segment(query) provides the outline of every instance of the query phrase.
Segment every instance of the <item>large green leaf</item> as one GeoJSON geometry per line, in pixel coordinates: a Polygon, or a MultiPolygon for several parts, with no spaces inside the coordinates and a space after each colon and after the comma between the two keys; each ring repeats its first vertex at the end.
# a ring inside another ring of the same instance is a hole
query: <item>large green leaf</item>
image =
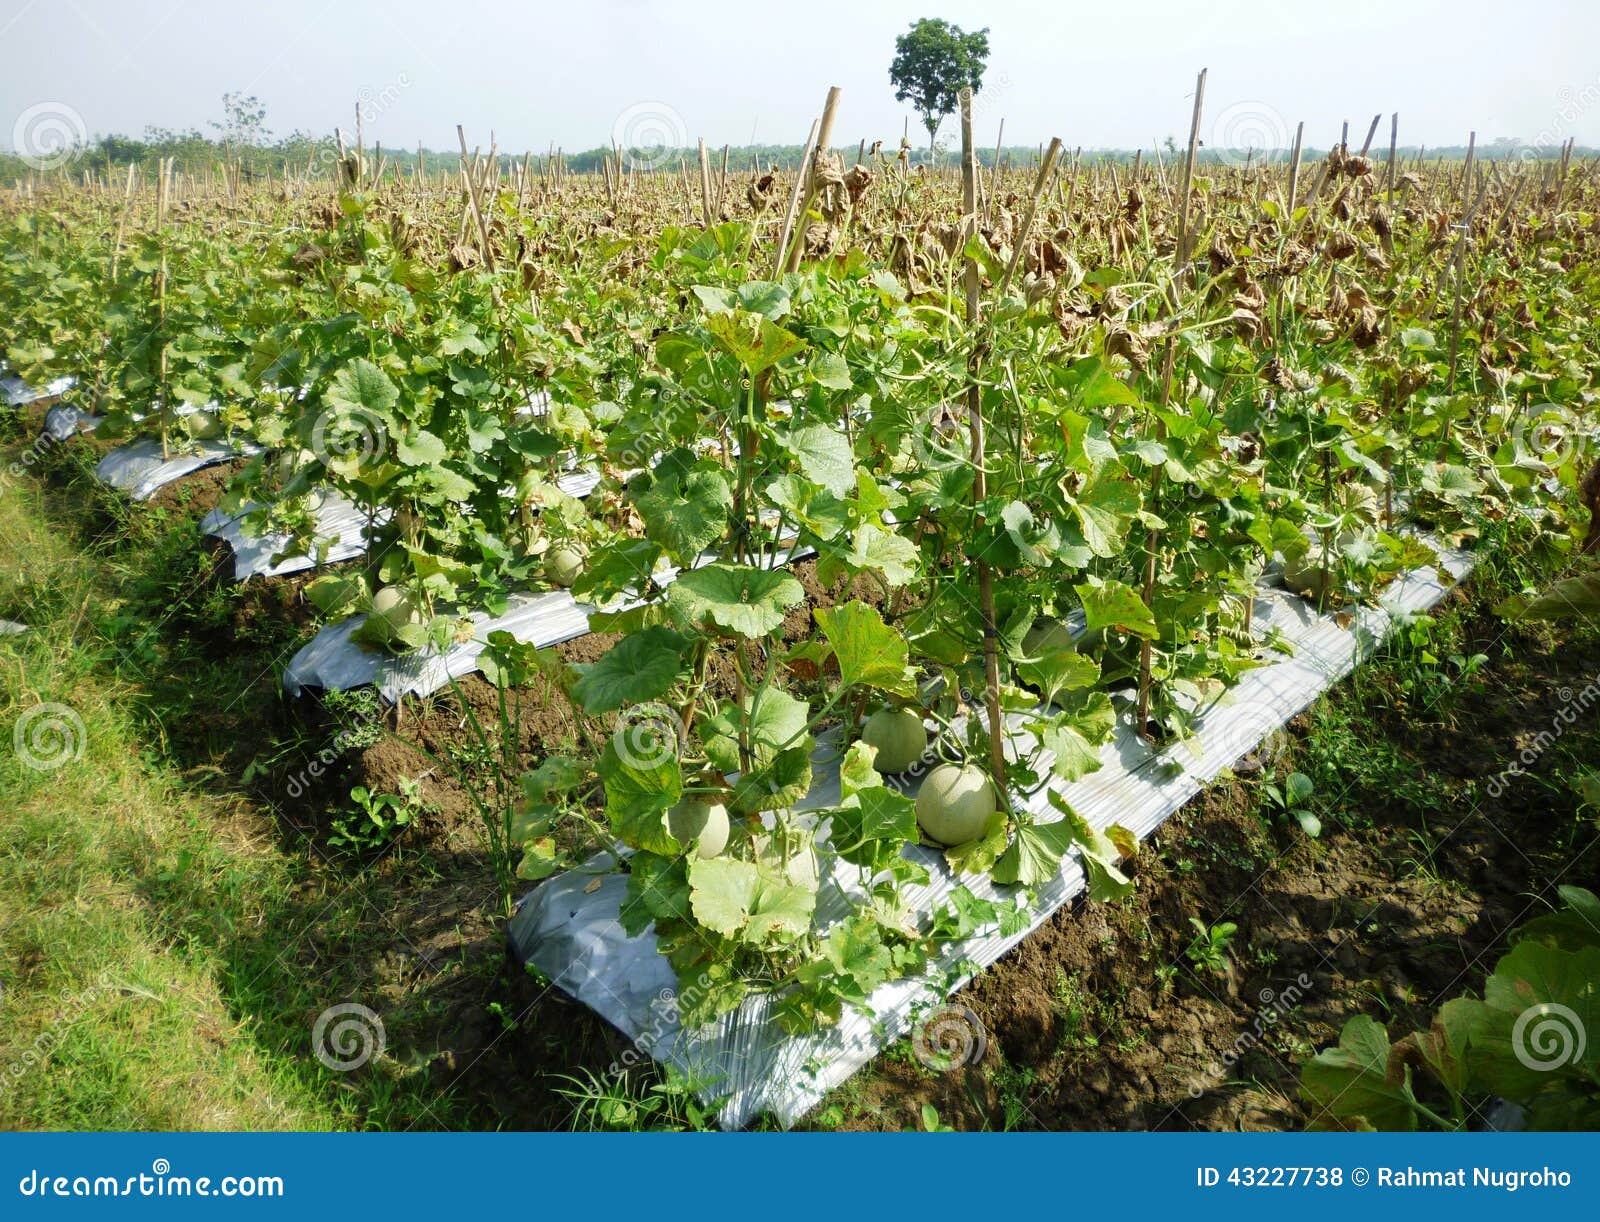
{"type": "Polygon", "coordinates": [[[853,384],[849,367],[844,358],[836,353],[825,351],[818,351],[813,356],[809,364],[809,370],[813,379],[819,384],[831,389],[842,390],[850,390],[853,384]]]}
{"type": "Polygon", "coordinates": [[[805,738],[810,706],[776,687],[763,687],[748,695],[740,705],[725,704],[702,723],[701,733],[711,763],[726,773],[766,765],[782,750],[798,744],[805,738]],[[750,755],[747,762],[740,748],[741,738],[750,755]]]}
{"type": "Polygon", "coordinates": [[[732,633],[753,639],[775,632],[782,623],[787,610],[804,600],[804,589],[797,580],[785,572],[727,563],[716,563],[680,574],[668,590],[668,601],[678,613],[696,624],[711,624],[732,633]]]}
{"type": "Polygon", "coordinates": [[[992,868],[992,876],[996,882],[1033,887],[1052,879],[1059,873],[1062,856],[1073,842],[1072,831],[1061,822],[1046,824],[1024,824],[1018,827],[1011,843],[992,868]]]}
{"type": "Polygon", "coordinates": [[[1490,1091],[1514,1100],[1527,1101],[1568,1077],[1591,1082],[1600,1079],[1600,948],[1586,947],[1573,952],[1525,939],[1499,960],[1484,987],[1484,1006],[1473,1016],[1470,1061],[1474,1074],[1490,1091]]]}
{"type": "Polygon", "coordinates": [[[841,432],[827,425],[816,424],[799,427],[790,432],[784,444],[795,457],[806,478],[842,498],[856,489],[856,477],[854,459],[849,443],[841,432]]]}
{"type": "Polygon", "coordinates": [[[593,663],[571,665],[579,677],[571,690],[587,712],[598,714],[657,699],[666,693],[685,672],[683,653],[687,643],[682,635],[666,627],[654,626],[624,637],[593,663]]]}
{"type": "Polygon", "coordinates": [[[668,550],[680,563],[687,563],[724,534],[733,504],[733,494],[726,471],[702,462],[686,469],[676,464],[662,464],[649,488],[636,498],[636,506],[644,522],[646,536],[668,550]]]}
{"type": "Polygon", "coordinates": [[[797,744],[779,752],[767,763],[740,775],[735,782],[733,804],[738,811],[751,814],[790,807],[806,796],[812,783],[811,751],[814,744],[808,733],[797,744]]]}
{"type": "Polygon", "coordinates": [[[912,541],[894,532],[870,523],[864,523],[855,531],[849,562],[857,568],[872,568],[882,573],[887,583],[893,587],[903,586],[916,577],[920,553],[912,541]]]}
{"type": "Polygon", "coordinates": [[[875,873],[892,866],[899,857],[903,846],[916,841],[918,833],[914,802],[909,798],[880,784],[850,796],[832,816],[831,840],[840,857],[875,873]]]}
{"type": "Polygon", "coordinates": [[[1023,563],[1035,567],[1047,567],[1055,557],[1062,541],[1059,529],[1050,520],[1038,521],[1029,506],[1015,499],[1003,507],[1000,516],[1007,535],[1016,548],[1023,563]]]}
{"type": "Polygon", "coordinates": [[[908,663],[908,648],[904,637],[886,624],[877,610],[858,600],[841,605],[817,610],[815,616],[839,665],[841,682],[844,687],[864,686],[899,695],[909,696],[915,693],[915,675],[908,663]]]}
{"type": "Polygon", "coordinates": [[[1074,781],[1102,767],[1098,748],[1111,738],[1115,725],[1115,712],[1107,694],[1102,691],[1085,689],[1058,693],[1056,709],[1038,731],[1045,747],[1054,753],[1052,772],[1066,781],[1074,781]]]}
{"type": "Polygon", "coordinates": [[[1324,1050],[1303,1067],[1301,1089],[1312,1113],[1309,1129],[1375,1129],[1383,1131],[1411,1131],[1417,1127],[1410,1066],[1392,1055],[1387,1031],[1370,1016],[1358,1015],[1345,1024],[1337,1047],[1324,1050]]]}
{"type": "Polygon", "coordinates": [[[1091,583],[1078,584],[1075,588],[1085,611],[1087,628],[1090,632],[1106,629],[1124,632],[1146,638],[1153,638],[1159,633],[1154,616],[1137,591],[1123,582],[1109,580],[1099,584],[1091,583]]]}
{"type": "Polygon", "coordinates": [[[597,769],[604,783],[607,817],[613,830],[622,841],[631,847],[669,856],[682,850],[667,829],[666,812],[682,797],[683,783],[677,756],[669,750],[629,753],[633,762],[620,757],[615,741],[607,741],[597,769]]]}
{"type": "Polygon", "coordinates": [[[1085,542],[1097,557],[1112,557],[1119,553],[1128,530],[1141,506],[1141,498],[1133,484],[1126,480],[1103,479],[1094,482],[1080,492],[1073,502],[1085,542]]]}
{"type": "Polygon", "coordinates": [[[780,870],[760,864],[725,857],[691,860],[688,869],[691,907],[696,921],[721,936],[759,947],[780,945],[796,940],[808,933],[816,899],[816,891],[797,885],[780,870]]]}
{"type": "Polygon", "coordinates": [[[324,396],[326,403],[346,414],[373,413],[385,416],[398,400],[398,390],[385,373],[369,360],[360,357],[340,368],[334,375],[324,396]]]}
{"type": "Polygon", "coordinates": [[[1600,572],[1592,572],[1558,580],[1536,597],[1528,600],[1516,598],[1507,601],[1497,608],[1497,613],[1509,618],[1558,621],[1568,619],[1600,619],[1600,572]]]}
{"type": "Polygon", "coordinates": [[[808,345],[804,340],[770,321],[762,315],[741,310],[712,314],[704,324],[720,347],[734,356],[751,375],[758,374],[780,361],[804,351],[808,345]]]}

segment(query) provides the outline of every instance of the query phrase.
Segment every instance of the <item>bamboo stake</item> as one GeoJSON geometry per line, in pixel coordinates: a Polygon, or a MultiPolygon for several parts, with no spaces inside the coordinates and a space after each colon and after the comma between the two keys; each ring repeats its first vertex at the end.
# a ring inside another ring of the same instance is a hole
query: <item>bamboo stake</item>
{"type": "Polygon", "coordinates": [[[1025,250],[1026,242],[1035,218],[1039,203],[1062,147],[1061,139],[1053,137],[1035,180],[1028,210],[1015,240],[1012,255],[999,288],[999,294],[1003,296],[1009,287],[1025,250]]]}
{"type": "Polygon", "coordinates": [[[701,200],[703,223],[709,229],[712,223],[711,185],[708,157],[704,139],[698,138],[698,160],[701,191],[701,200]]]}
{"type": "Polygon", "coordinates": [[[1003,147],[1003,138],[1005,121],[1002,116],[999,125],[993,165],[991,171],[988,203],[985,214],[988,221],[992,223],[997,202],[999,196],[1001,155],[1003,147]]]}
{"type": "MultiPolygon", "coordinates": [[[[982,559],[977,562],[985,676],[985,699],[990,748],[990,766],[995,797],[1001,810],[1008,813],[1011,806],[1004,749],[1005,725],[999,699],[998,641],[992,571],[982,559]]],[[[973,498],[979,505],[987,498],[986,473],[986,447],[980,382],[980,355],[974,348],[966,394],[970,435],[970,456],[974,473],[973,498]]],[[[972,129],[972,91],[966,87],[959,92],[962,140],[962,169],[964,246],[968,245],[977,228],[977,161],[972,129]]],[[[977,329],[980,319],[980,279],[976,261],[968,254],[964,268],[965,314],[969,328],[977,329]]]]}
{"type": "Polygon", "coordinates": [[[1394,111],[1391,115],[1391,130],[1386,181],[1386,200],[1388,207],[1392,209],[1394,189],[1396,180],[1396,162],[1398,119],[1398,113],[1394,111]]]}
{"type": "Polygon", "coordinates": [[[479,204],[478,187],[468,161],[468,153],[463,126],[458,123],[457,128],[463,167],[465,171],[469,205],[472,217],[476,224],[482,244],[485,264],[491,271],[495,270],[495,261],[486,222],[479,204]]]}
{"type": "Polygon", "coordinates": [[[805,219],[818,193],[816,161],[828,153],[838,102],[842,90],[834,85],[828,91],[814,146],[801,168],[801,178],[805,187],[804,202],[799,213],[799,233],[795,236],[784,265],[786,271],[797,271],[804,246],[805,219]]]}
{"type": "MultiPolygon", "coordinates": [[[[1470,240],[1473,205],[1472,189],[1476,132],[1469,133],[1469,143],[1463,171],[1462,201],[1461,208],[1462,217],[1453,260],[1454,296],[1449,353],[1447,393],[1454,393],[1462,303],[1462,284],[1465,247],[1470,240]]],[[[1450,430],[1448,416],[1444,421],[1441,442],[1448,445],[1450,430]]]]}
{"type": "Polygon", "coordinates": [[[797,175],[781,229],[774,264],[773,279],[777,278],[784,270],[788,245],[795,221],[805,180],[804,167],[808,164],[813,150],[816,146],[819,120],[813,120],[802,156],[802,169],[797,175]]]}
{"type": "MultiPolygon", "coordinates": [[[[1202,68],[1197,78],[1189,139],[1186,153],[1173,290],[1175,308],[1181,283],[1187,278],[1190,210],[1194,161],[1197,152],[1207,70],[1202,68]]],[[[1143,737],[1152,738],[1150,718],[1153,690],[1153,646],[1149,639],[1141,638],[1136,729],[1143,737]]],[[[1151,605],[1156,583],[1160,545],[1160,532],[1152,526],[1147,528],[1143,599],[1146,608],[1151,605]]],[[[1163,409],[1169,405],[1178,347],[1172,338],[1168,337],[1160,393],[1160,402],[1163,409]]],[[[1163,469],[1158,465],[1152,471],[1149,503],[1154,513],[1159,511],[1158,499],[1163,469]]],[[[1156,438],[1161,441],[1166,430],[1157,416],[1156,438]]]]}

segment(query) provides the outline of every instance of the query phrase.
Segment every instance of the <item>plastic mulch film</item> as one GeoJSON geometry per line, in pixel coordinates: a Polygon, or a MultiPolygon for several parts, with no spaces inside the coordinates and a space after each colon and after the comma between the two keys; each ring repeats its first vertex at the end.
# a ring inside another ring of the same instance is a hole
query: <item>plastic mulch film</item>
{"type": "Polygon", "coordinates": [[[202,533],[222,539],[230,546],[234,560],[234,581],[243,581],[255,576],[275,577],[356,558],[368,551],[370,530],[387,523],[392,515],[386,508],[369,519],[367,513],[338,493],[327,492],[314,502],[315,527],[311,553],[283,554],[293,543],[292,535],[276,532],[252,533],[246,525],[247,515],[260,507],[248,505],[237,514],[231,515],[215,508],[202,519],[202,533]]]}
{"type": "Polygon", "coordinates": [[[77,383],[70,375],[57,378],[41,390],[33,388],[19,375],[10,371],[0,372],[0,396],[8,408],[22,407],[42,399],[53,398],[66,393],[77,383]]]}
{"type": "Polygon", "coordinates": [[[209,440],[186,443],[186,451],[163,458],[161,442],[152,438],[142,438],[116,448],[104,456],[96,468],[96,477],[106,484],[123,492],[136,501],[148,500],[161,487],[201,469],[264,452],[261,446],[242,440],[236,443],[219,440],[209,440]]]}
{"type": "MultiPolygon", "coordinates": [[[[247,516],[261,507],[250,504],[233,516],[214,509],[202,520],[202,532],[226,541],[234,553],[234,581],[244,581],[253,576],[276,577],[360,557],[369,549],[369,531],[388,522],[392,513],[385,508],[369,521],[365,512],[340,494],[326,490],[314,506],[316,524],[312,542],[306,550],[285,554],[293,542],[291,535],[277,532],[251,533],[246,524],[247,516]]],[[[560,490],[580,499],[587,496],[599,483],[599,476],[589,471],[573,471],[555,480],[560,490]]]]}
{"type": "MultiPolygon", "coordinates": [[[[424,696],[477,669],[477,659],[492,632],[508,631],[519,641],[546,648],[588,633],[590,616],[597,608],[576,601],[565,589],[514,594],[505,612],[495,617],[479,611],[469,614],[475,628],[470,639],[442,653],[430,649],[399,657],[365,648],[350,638],[366,617],[357,615],[324,629],[291,659],[282,678],[285,690],[293,697],[310,687],[336,691],[373,684],[384,698],[395,703],[404,694],[424,696]]],[[[785,550],[766,560],[771,567],[781,567],[810,555],[810,549],[785,550]]],[[[657,585],[668,585],[679,571],[665,565],[651,576],[657,585]]],[[[608,610],[621,611],[639,603],[624,599],[608,610]]],[[[710,563],[715,557],[706,556],[701,563],[710,563]]]]}
{"type": "Polygon", "coordinates": [[[0,636],[4,636],[17,635],[25,633],[29,630],[26,625],[13,621],[0,619],[0,636]]]}
{"type": "Polygon", "coordinates": [[[46,411],[40,441],[65,442],[81,433],[92,432],[98,427],[102,418],[69,404],[59,404],[46,411]]]}
{"type": "MultiPolygon", "coordinates": [[[[786,1036],[771,1017],[769,999],[759,995],[705,1028],[687,1031],[677,1024],[677,982],[651,931],[629,938],[618,919],[627,879],[604,871],[605,859],[552,879],[524,898],[508,929],[512,952],[619,1028],[640,1049],[701,1085],[706,1102],[720,1101],[719,1121],[727,1128],[742,1128],[765,1111],[788,1127],[887,1046],[907,1033],[917,1017],[970,980],[970,971],[992,964],[1086,886],[1081,866],[1070,856],[1056,879],[1033,892],[1026,930],[1014,936],[980,936],[947,946],[920,976],[887,983],[872,994],[866,1013],[848,1012],[837,1026],[798,1036],[786,1036]]],[[[1393,583],[1380,604],[1345,616],[1318,615],[1309,603],[1279,590],[1260,591],[1254,621],[1262,634],[1278,630],[1293,651],[1288,656],[1247,672],[1224,696],[1200,711],[1197,735],[1156,754],[1133,729],[1129,693],[1117,699],[1118,723],[1113,740],[1101,749],[1102,768],[1070,784],[1053,779],[1025,800],[1026,808],[1042,822],[1058,817],[1046,793],[1053,787],[1097,829],[1120,823],[1144,840],[1215,776],[1270,737],[1375,649],[1395,622],[1436,605],[1450,586],[1431,568],[1412,572],[1393,583]]],[[[1023,902],[1016,888],[1000,887],[985,877],[952,875],[939,852],[912,845],[905,850],[929,868],[931,884],[907,889],[906,905],[925,919],[941,908],[959,886],[996,902],[1023,902]]],[[[833,860],[822,878],[817,910],[819,928],[846,916],[861,887],[854,867],[833,860]]],[[[837,801],[837,750],[824,744],[818,749],[813,793],[803,805],[824,808],[837,801]]],[[[1440,552],[1441,568],[1457,581],[1471,569],[1470,557],[1454,550],[1440,552]]]]}

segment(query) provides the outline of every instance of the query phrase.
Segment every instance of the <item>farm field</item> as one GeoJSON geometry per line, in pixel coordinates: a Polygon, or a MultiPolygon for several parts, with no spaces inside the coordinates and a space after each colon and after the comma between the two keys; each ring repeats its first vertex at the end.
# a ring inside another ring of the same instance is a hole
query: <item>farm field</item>
{"type": "Polygon", "coordinates": [[[472,145],[443,168],[341,134],[322,167],[94,165],[33,173],[0,195],[0,621],[0,793],[0,1125],[21,1129],[645,1129],[1012,1130],[1593,1129],[1600,1120],[1600,728],[1599,163],[1570,144],[1539,159],[1409,152],[1378,117],[1322,149],[1203,150],[1205,73],[1175,153],[1112,158],[1052,143],[981,156],[965,91],[958,154],[917,162],[907,141],[835,143],[836,90],[789,167],[698,147],[668,160],[614,147],[593,170],[472,145]]]}

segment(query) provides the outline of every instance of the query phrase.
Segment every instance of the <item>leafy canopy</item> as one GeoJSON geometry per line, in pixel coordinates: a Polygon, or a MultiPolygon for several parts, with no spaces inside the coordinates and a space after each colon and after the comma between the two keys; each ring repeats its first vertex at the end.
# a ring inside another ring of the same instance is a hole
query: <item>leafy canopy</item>
{"type": "Polygon", "coordinates": [[[896,54],[890,68],[890,81],[896,88],[896,101],[909,101],[919,112],[932,142],[943,117],[956,110],[959,89],[969,86],[975,93],[979,90],[989,51],[988,28],[969,33],[942,19],[922,19],[914,23],[909,31],[896,39],[896,54]]]}

